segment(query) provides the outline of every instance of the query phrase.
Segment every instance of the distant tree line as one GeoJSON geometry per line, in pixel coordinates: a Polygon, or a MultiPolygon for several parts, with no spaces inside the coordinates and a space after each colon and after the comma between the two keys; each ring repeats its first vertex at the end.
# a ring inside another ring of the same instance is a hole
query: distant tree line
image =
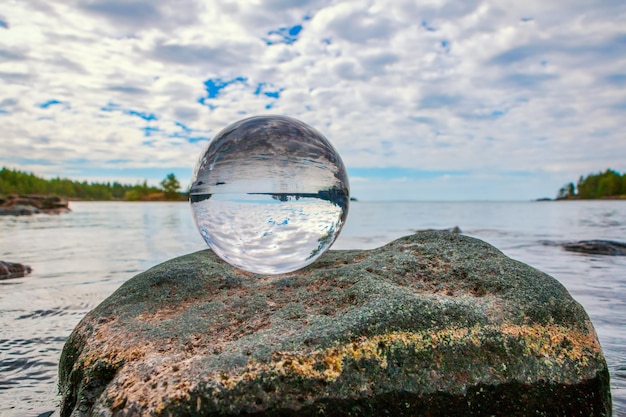
{"type": "Polygon", "coordinates": [[[135,201],[157,199],[180,199],[180,185],[173,173],[168,175],[161,183],[163,188],[149,186],[146,181],[133,185],[122,184],[116,181],[112,182],[99,182],[75,181],[58,177],[47,180],[30,173],[3,167],[0,171],[0,195],[19,194],[30,194],[55,195],[71,199],[107,201],[105,200],[113,200],[135,201]]]}
{"type": "Polygon", "coordinates": [[[576,185],[572,182],[562,187],[558,192],[557,199],[571,199],[575,198],[584,199],[609,198],[626,197],[626,173],[621,174],[616,171],[608,168],[604,173],[590,174],[587,177],[581,176],[576,185]]]}

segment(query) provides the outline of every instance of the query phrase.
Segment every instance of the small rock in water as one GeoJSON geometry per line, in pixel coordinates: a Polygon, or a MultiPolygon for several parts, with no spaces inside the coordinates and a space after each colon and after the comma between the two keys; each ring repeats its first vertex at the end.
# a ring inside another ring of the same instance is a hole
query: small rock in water
{"type": "Polygon", "coordinates": [[[0,261],[0,280],[23,277],[28,274],[32,272],[31,267],[17,263],[15,263],[0,261]]]}
{"type": "Polygon", "coordinates": [[[562,245],[565,250],[575,252],[590,254],[617,256],[626,256],[626,243],[606,240],[585,240],[583,241],[566,243],[562,245]]]}
{"type": "Polygon", "coordinates": [[[63,198],[56,196],[34,195],[21,195],[13,194],[6,197],[0,197],[0,215],[10,215],[15,216],[39,214],[39,213],[52,214],[58,214],[71,211],[68,202],[63,198]]]}
{"type": "Polygon", "coordinates": [[[249,274],[226,264],[208,250],[173,259],[132,278],[85,317],[68,338],[61,357],[59,373],[63,416],[338,416],[492,416],[610,416],[611,408],[609,373],[596,334],[587,314],[557,280],[527,265],[513,260],[480,240],[444,231],[423,231],[372,250],[330,250],[308,267],[291,274],[247,279],[249,274]]]}
{"type": "Polygon", "coordinates": [[[279,116],[259,116],[242,120],[227,127],[217,134],[203,154],[192,179],[190,200],[197,226],[203,238],[218,256],[236,267],[253,273],[274,274],[290,272],[312,263],[330,247],[337,237],[346,219],[349,202],[349,188],[347,172],[339,155],[327,139],[316,130],[295,119],[279,116]]]}

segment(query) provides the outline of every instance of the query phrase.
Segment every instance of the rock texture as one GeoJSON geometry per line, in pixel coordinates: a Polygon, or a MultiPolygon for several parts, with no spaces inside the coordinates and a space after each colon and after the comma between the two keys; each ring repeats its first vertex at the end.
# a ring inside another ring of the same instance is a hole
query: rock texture
{"type": "Polygon", "coordinates": [[[563,244],[563,248],[568,251],[599,255],[626,256],[626,243],[606,240],[583,240],[585,241],[572,242],[563,244]]]}
{"type": "Polygon", "coordinates": [[[63,416],[451,416],[455,415],[552,416],[610,416],[611,404],[608,369],[593,328],[584,310],[554,278],[509,258],[480,240],[449,232],[424,231],[395,241],[381,248],[367,251],[329,251],[311,266],[293,273],[275,276],[254,275],[234,269],[207,250],[168,261],[129,280],[81,321],[64,345],[59,371],[63,416]]]}
{"type": "Polygon", "coordinates": [[[32,271],[30,266],[22,265],[23,264],[1,261],[0,262],[0,280],[23,277],[28,274],[32,271]]]}
{"type": "Polygon", "coordinates": [[[10,195],[7,197],[0,197],[0,215],[29,215],[41,213],[52,214],[58,214],[70,211],[68,202],[60,197],[54,196],[32,195],[10,195]]]}

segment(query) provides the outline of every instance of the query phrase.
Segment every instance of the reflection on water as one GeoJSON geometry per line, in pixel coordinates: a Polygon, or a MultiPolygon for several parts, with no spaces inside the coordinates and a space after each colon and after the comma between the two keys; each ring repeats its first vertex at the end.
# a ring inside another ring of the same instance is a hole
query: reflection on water
{"type": "MultiPolygon", "coordinates": [[[[347,207],[327,198],[317,198],[317,194],[279,194],[249,193],[245,194],[214,194],[210,198],[200,195],[192,201],[192,206],[199,231],[209,246],[221,257],[233,265],[245,270],[258,273],[272,274],[299,269],[313,262],[333,243],[344,221],[347,207]]],[[[343,202],[347,201],[344,194],[343,202]]]]}
{"type": "MultiPolygon", "coordinates": [[[[34,272],[28,277],[0,282],[0,417],[34,417],[54,410],[58,402],[56,395],[57,363],[64,341],[81,318],[128,279],[141,271],[173,257],[207,248],[197,231],[187,203],[82,203],[71,203],[72,213],[56,216],[39,216],[26,218],[0,217],[0,259],[32,265],[34,272]]],[[[558,242],[592,239],[626,240],[626,202],[617,201],[570,202],[470,203],[353,203],[341,235],[332,249],[373,248],[418,229],[460,227],[463,233],[480,238],[496,246],[509,256],[529,264],[556,277],[587,310],[598,333],[610,370],[615,415],[626,415],[626,268],[626,257],[593,256],[563,251],[558,242]]],[[[278,225],[286,219],[278,215],[272,218],[278,225]]]]}

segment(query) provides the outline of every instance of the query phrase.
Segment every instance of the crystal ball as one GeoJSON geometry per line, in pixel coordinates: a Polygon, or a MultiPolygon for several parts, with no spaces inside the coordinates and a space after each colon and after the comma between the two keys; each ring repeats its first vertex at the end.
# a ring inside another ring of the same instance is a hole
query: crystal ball
{"type": "Polygon", "coordinates": [[[349,205],[349,186],[347,173],[339,154],[321,133],[304,123],[292,118],[272,115],[247,118],[231,124],[216,135],[202,154],[194,173],[190,190],[190,202],[198,230],[211,249],[221,258],[232,265],[246,271],[263,274],[276,274],[294,271],[312,263],[328,249],[338,236],[346,219],[349,205]]]}

